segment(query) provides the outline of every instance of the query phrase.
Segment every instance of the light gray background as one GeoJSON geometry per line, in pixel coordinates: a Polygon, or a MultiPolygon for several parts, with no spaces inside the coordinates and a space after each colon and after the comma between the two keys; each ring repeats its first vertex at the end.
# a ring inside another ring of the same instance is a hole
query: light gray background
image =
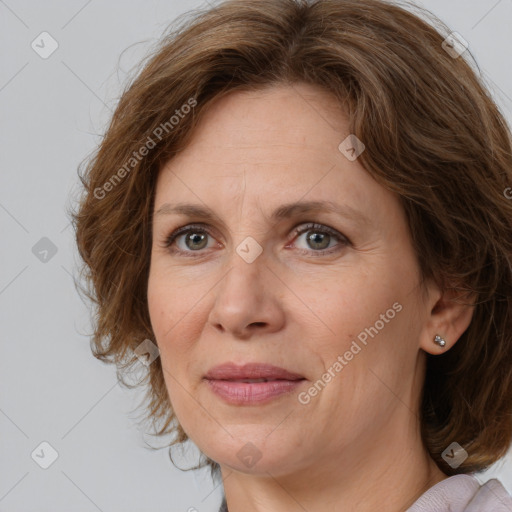
{"type": "MultiPolygon", "coordinates": [[[[185,512],[192,506],[200,512],[217,511],[221,490],[211,482],[206,472],[182,472],[171,466],[166,449],[150,451],[144,441],[158,447],[158,440],[151,439],[137,427],[135,409],[143,394],[127,390],[117,384],[114,368],[100,363],[89,352],[89,312],[76,293],[72,277],[76,269],[73,232],[65,212],[78,188],[77,165],[99,142],[128,70],[133,67],[177,15],[194,7],[206,6],[205,2],[166,0],[133,1],[69,0],[0,0],[1,63],[0,70],[0,134],[2,145],[0,156],[0,222],[2,237],[0,271],[1,354],[0,363],[0,512],[61,511],[87,512],[152,511],[185,512]],[[49,32],[60,46],[48,59],[42,59],[30,46],[43,30],[49,32]],[[43,440],[49,442],[59,454],[57,460],[45,471],[30,456],[43,440]],[[44,237],[50,239],[58,251],[44,263],[31,250],[44,237]]],[[[512,1],[426,0],[418,4],[428,8],[466,39],[509,123],[512,118],[511,29],[512,1]]],[[[512,459],[510,455],[480,477],[483,482],[496,475],[512,491],[512,459]]],[[[194,451],[185,459],[176,458],[183,466],[195,464],[194,451]]]]}

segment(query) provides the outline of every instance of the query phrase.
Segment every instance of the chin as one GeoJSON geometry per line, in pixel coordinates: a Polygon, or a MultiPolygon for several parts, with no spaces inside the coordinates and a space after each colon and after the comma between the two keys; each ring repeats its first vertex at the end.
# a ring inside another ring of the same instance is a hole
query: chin
{"type": "Polygon", "coordinates": [[[249,429],[245,426],[240,426],[241,433],[237,434],[228,428],[233,437],[222,430],[217,439],[210,439],[207,444],[201,443],[200,449],[210,458],[215,461],[223,467],[243,473],[255,475],[266,475],[271,474],[275,476],[288,473],[292,468],[296,468],[300,460],[304,460],[304,454],[296,449],[300,442],[292,443],[289,437],[281,438],[277,436],[271,440],[272,434],[269,438],[268,427],[251,425],[249,429]]]}

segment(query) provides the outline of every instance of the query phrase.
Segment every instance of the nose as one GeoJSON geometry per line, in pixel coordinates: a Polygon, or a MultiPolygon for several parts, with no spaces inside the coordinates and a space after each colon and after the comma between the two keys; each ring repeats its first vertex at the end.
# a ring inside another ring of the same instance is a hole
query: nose
{"type": "Polygon", "coordinates": [[[250,263],[245,260],[234,250],[229,262],[229,268],[224,276],[218,284],[212,291],[214,295],[214,302],[208,318],[210,325],[224,335],[229,334],[233,337],[246,340],[256,335],[256,337],[278,331],[283,327],[285,319],[284,309],[280,298],[284,296],[283,290],[285,286],[270,267],[266,258],[263,253],[250,263]]]}

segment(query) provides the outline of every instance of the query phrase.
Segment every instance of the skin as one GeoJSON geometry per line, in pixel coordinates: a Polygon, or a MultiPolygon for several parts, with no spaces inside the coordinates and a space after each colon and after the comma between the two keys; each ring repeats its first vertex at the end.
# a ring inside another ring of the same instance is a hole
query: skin
{"type": "Polygon", "coordinates": [[[229,512],[341,510],[394,512],[408,508],[425,490],[445,478],[422,445],[417,411],[425,369],[426,352],[437,354],[450,349],[470,323],[472,310],[456,303],[429,281],[422,289],[418,265],[404,213],[397,196],[379,185],[358,162],[347,159],[337,147],[349,134],[346,117],[332,96],[312,84],[276,85],[256,92],[235,92],[216,100],[198,126],[188,148],[162,167],[156,187],[155,212],[166,203],[188,202],[213,209],[214,219],[155,213],[148,294],[149,311],[164,370],[165,380],[172,406],[185,432],[207,456],[220,463],[229,512]],[[211,391],[203,377],[211,367],[226,362],[267,362],[303,375],[306,379],[296,391],[264,405],[229,405],[211,391]],[[307,405],[299,402],[297,393],[307,391],[350,347],[357,335],[377,322],[396,302],[403,308],[355,355],[307,405]],[[367,221],[324,212],[304,213],[272,223],[268,218],[276,207],[298,200],[331,201],[358,211],[367,221]],[[173,246],[165,248],[165,239],[177,228],[202,221],[210,231],[203,245],[180,235],[173,246]],[[309,244],[307,236],[319,232],[315,227],[298,236],[293,229],[312,222],[337,230],[342,237],[328,237],[319,245],[309,244]],[[235,250],[248,236],[257,241],[263,252],[249,264],[235,250]],[[251,468],[236,455],[248,442],[260,459],[251,468]],[[436,333],[448,340],[444,350],[432,342],[436,333]],[[171,249],[189,251],[184,255],[171,249]]]}

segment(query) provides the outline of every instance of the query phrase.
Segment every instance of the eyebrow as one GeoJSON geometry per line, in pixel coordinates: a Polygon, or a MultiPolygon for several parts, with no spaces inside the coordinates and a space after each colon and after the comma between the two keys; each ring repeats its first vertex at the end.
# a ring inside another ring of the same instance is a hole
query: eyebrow
{"type": "MultiPolygon", "coordinates": [[[[347,205],[340,205],[331,201],[300,201],[291,203],[284,204],[275,209],[270,216],[269,221],[274,222],[293,217],[297,215],[322,212],[333,213],[354,221],[364,224],[369,224],[369,219],[361,212],[347,205]]],[[[197,204],[183,203],[178,203],[174,205],[165,202],[155,213],[155,215],[171,215],[175,214],[212,220],[218,217],[209,207],[197,204]]]]}

